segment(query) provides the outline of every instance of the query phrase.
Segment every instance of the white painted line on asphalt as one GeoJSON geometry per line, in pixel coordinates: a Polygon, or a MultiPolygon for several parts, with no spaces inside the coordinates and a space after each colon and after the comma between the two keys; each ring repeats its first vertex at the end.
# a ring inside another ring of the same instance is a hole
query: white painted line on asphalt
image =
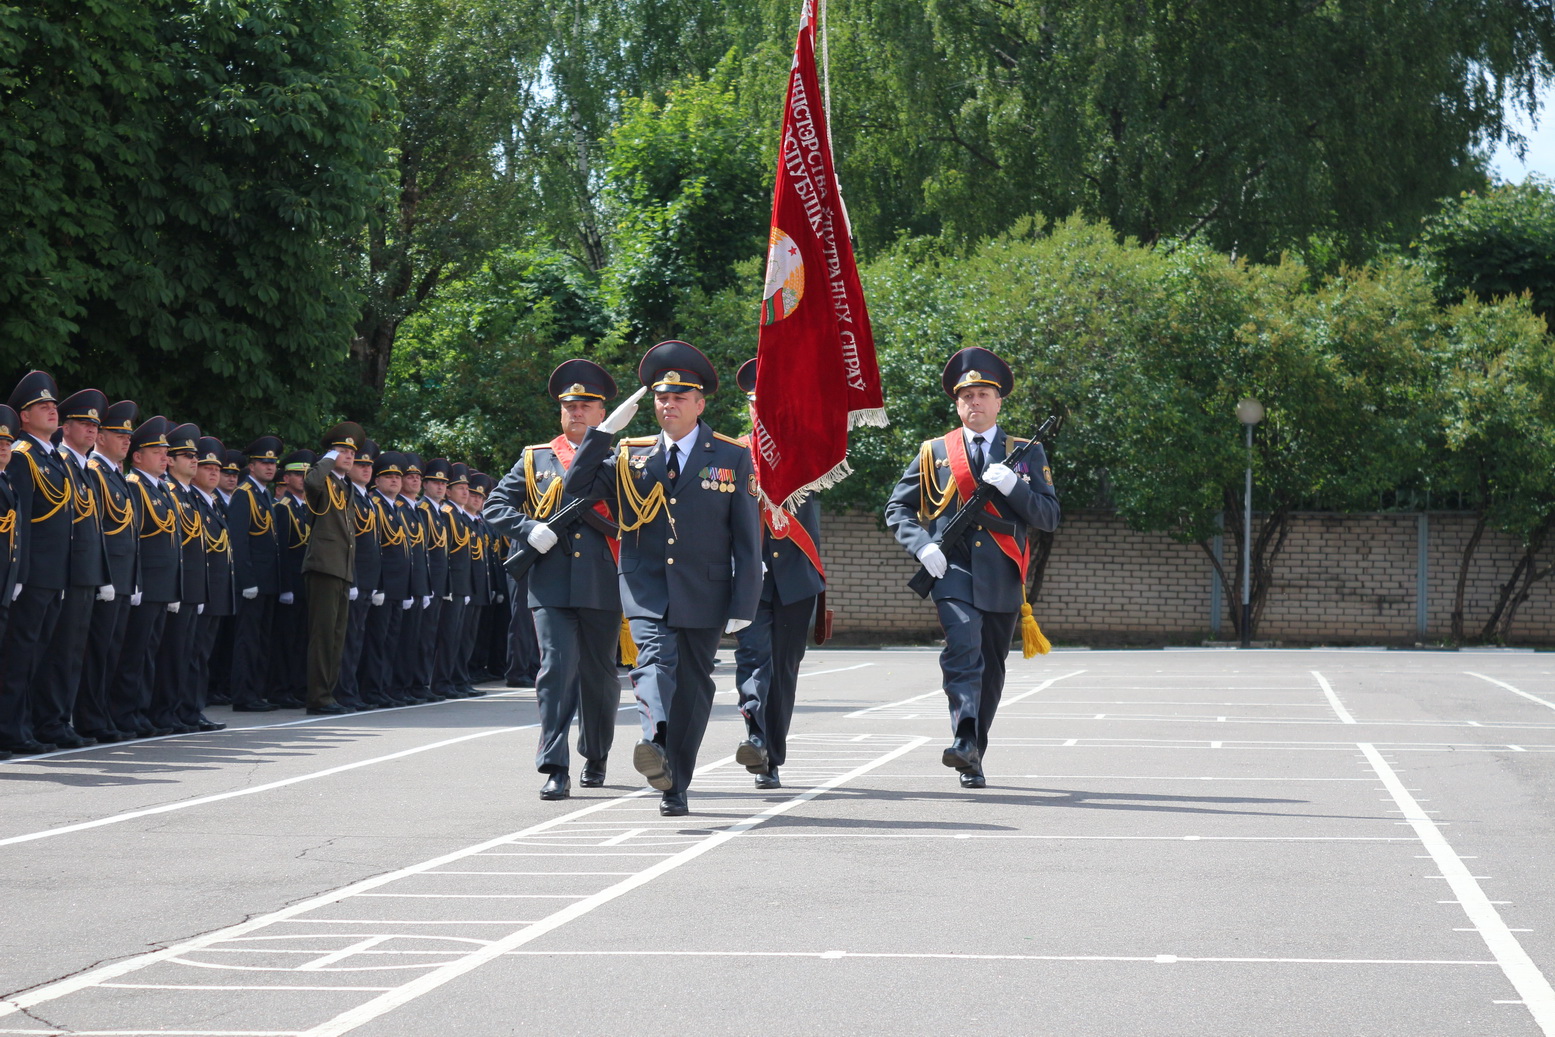
{"type": "MultiPolygon", "coordinates": [[[[328,966],[383,943],[396,938],[392,933],[368,937],[357,942],[297,966],[297,971],[320,971],[328,966]]],[[[256,951],[269,952],[269,948],[255,948],[256,951]]]]}
{"type": "Polygon", "coordinates": [[[1466,959],[1390,959],[1207,957],[1167,955],[1140,955],[1134,956],[938,953],[823,951],[684,951],[662,950],[558,950],[533,951],[515,950],[506,953],[514,955],[542,955],[596,957],[761,957],[839,959],[918,959],[937,960],[1071,962],[1137,962],[1157,964],[1190,963],[1367,965],[1495,966],[1497,961],[1466,959]]]}
{"type": "MultiPolygon", "coordinates": [[[[801,672],[796,676],[803,678],[852,671],[872,666],[876,664],[867,662],[856,665],[809,672],[801,672]]],[[[737,694],[739,690],[737,685],[716,692],[720,695],[729,694],[737,694]]]]}
{"type": "Polygon", "coordinates": [[[1357,722],[1340,701],[1329,682],[1320,672],[1312,669],[1311,673],[1321,688],[1326,698],[1341,722],[1348,724],[1353,724],[1357,722]]]}
{"type": "Polygon", "coordinates": [[[1555,709],[1555,703],[1523,691],[1505,682],[1474,671],[1465,671],[1466,674],[1499,686],[1529,700],[1551,709],[1555,709]]]}
{"type": "MultiPolygon", "coordinates": [[[[410,748],[393,753],[254,786],[187,800],[182,800],[153,807],[12,837],[0,838],[0,847],[69,834],[154,815],[206,805],[237,797],[251,795],[398,759],[424,752],[494,735],[538,728],[538,722],[487,730],[410,748]]],[[[638,709],[635,705],[621,707],[617,712],[638,709]]]]}
{"type": "Polygon", "coordinates": [[[421,745],[389,754],[257,785],[187,800],[183,800],[78,823],[0,839],[0,847],[79,832],[145,817],[201,806],[234,798],[256,794],[385,762],[494,735],[535,728],[538,723],[519,726],[496,728],[421,745]]]}
{"type": "MultiPolygon", "coordinates": [[[[485,696],[471,699],[455,699],[361,711],[351,714],[331,716],[313,716],[273,723],[242,726],[229,725],[221,732],[192,732],[135,739],[127,742],[105,743],[74,749],[57,750],[53,752],[12,758],[0,761],[0,765],[20,765],[63,756],[96,752],[102,750],[118,752],[157,742],[205,736],[226,740],[231,736],[247,732],[274,730],[314,724],[348,721],[370,715],[391,714],[402,710],[417,709],[453,703],[477,704],[521,694],[518,690],[499,692],[487,692],[485,696]]],[[[214,747],[236,752],[248,751],[239,746],[214,747]]],[[[135,761],[116,760],[115,765],[135,761]]]]}
{"type": "MultiPolygon", "coordinates": [[[[349,991],[372,992],[393,989],[392,987],[372,986],[311,986],[274,984],[270,985],[235,985],[157,984],[101,983],[102,988],[124,989],[175,990],[242,991],[349,991]]],[[[433,952],[395,952],[408,954],[433,952]]],[[[21,1031],[11,1030],[2,1032],[16,1033],[21,1031]]],[[[73,1035],[81,1031],[70,1031],[73,1035]]]]}
{"type": "Polygon", "coordinates": [[[1050,678],[1028,691],[1003,700],[1003,705],[1007,706],[1018,703],[1049,688],[1058,682],[1085,673],[1085,669],[1079,669],[1062,675],[1050,678]]]}
{"type": "MultiPolygon", "coordinates": [[[[417,864],[375,876],[296,903],[285,908],[142,955],[128,958],[23,992],[0,1001],[0,1017],[10,1015],[162,962],[183,956],[250,933],[279,922],[365,925],[376,924],[451,924],[443,920],[419,923],[297,917],[315,909],[335,904],[412,875],[423,873],[488,851],[533,834],[549,831],[574,819],[607,809],[618,803],[651,794],[652,789],[641,789],[621,797],[603,799],[570,813],[557,816],[520,831],[511,833],[417,864]]],[[[485,921],[462,924],[501,924],[530,925],[528,921],[516,920],[511,923],[485,921]]]]}
{"type": "Polygon", "coordinates": [[[1555,1037],[1555,990],[1516,938],[1440,831],[1435,822],[1425,815],[1389,765],[1373,745],[1359,742],[1359,747],[1378,776],[1388,788],[1422,843],[1449,883],[1460,904],[1505,975],[1522,999],[1540,1030],[1549,1037],[1555,1037]]]}
{"type": "Polygon", "coordinates": [[[989,833],[977,831],[965,833],[908,831],[899,833],[805,832],[774,831],[750,833],[748,837],[755,839],[945,839],[1003,841],[1136,841],[1165,842],[1182,841],[1272,843],[1401,843],[1412,841],[1407,837],[1276,836],[1210,836],[1188,835],[1149,836],[1113,835],[1074,835],[989,833]]]}
{"type": "Polygon", "coordinates": [[[600,843],[599,846],[613,846],[622,844],[637,835],[649,830],[645,828],[632,828],[600,843]]]}
{"type": "Polygon", "coordinates": [[[933,696],[945,694],[942,689],[935,690],[909,698],[894,702],[861,709],[844,715],[844,719],[856,718],[880,711],[904,706],[933,696]]]}
{"type": "Polygon", "coordinates": [[[506,953],[512,951],[726,843],[777,816],[892,761],[929,742],[928,738],[917,738],[824,783],[710,835],[681,852],[587,898],[562,909],[535,924],[500,939],[458,961],[440,966],[395,990],[382,995],[306,1032],[306,1037],[337,1037],[388,1013],[506,953]]]}
{"type": "Polygon", "coordinates": [[[441,870],[423,873],[427,875],[488,876],[510,877],[515,876],[626,876],[634,872],[620,871],[508,871],[441,870]]]}

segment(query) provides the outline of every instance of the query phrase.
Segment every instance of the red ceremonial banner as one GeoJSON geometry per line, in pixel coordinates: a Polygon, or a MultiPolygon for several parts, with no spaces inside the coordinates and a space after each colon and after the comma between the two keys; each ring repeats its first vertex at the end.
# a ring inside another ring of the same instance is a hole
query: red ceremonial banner
{"type": "Polygon", "coordinates": [[[860,425],[884,426],[887,422],[871,329],[834,168],[826,109],[815,59],[815,0],[804,0],[786,99],[774,192],[758,351],[754,460],[763,494],[773,503],[795,502],[795,496],[830,486],[849,473],[846,458],[849,429],[860,425]]]}

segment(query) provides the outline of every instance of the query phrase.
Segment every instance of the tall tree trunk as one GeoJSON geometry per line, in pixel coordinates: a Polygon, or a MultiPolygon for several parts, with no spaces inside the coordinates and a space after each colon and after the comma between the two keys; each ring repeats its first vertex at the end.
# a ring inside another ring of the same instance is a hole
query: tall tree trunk
{"type": "Polygon", "coordinates": [[[1032,532],[1031,548],[1032,552],[1029,575],[1029,583],[1027,599],[1030,603],[1038,600],[1045,576],[1045,569],[1050,557],[1054,539],[1054,533],[1047,531],[1037,530],[1032,532]]]}
{"type": "Polygon", "coordinates": [[[1466,583],[1472,560],[1483,535],[1487,521],[1487,513],[1483,507],[1478,512],[1473,530],[1460,559],[1455,590],[1453,610],[1451,616],[1451,639],[1456,644],[1462,644],[1465,640],[1465,605],[1466,583]]]}
{"type": "Polygon", "coordinates": [[[1272,585],[1272,571],[1276,560],[1286,541],[1289,530],[1290,510],[1288,506],[1280,506],[1266,517],[1255,538],[1252,562],[1253,579],[1251,631],[1255,635],[1259,627],[1272,585]]]}
{"type": "Polygon", "coordinates": [[[1497,633],[1497,640],[1502,644],[1510,640],[1510,632],[1519,608],[1529,598],[1533,585],[1546,578],[1555,570],[1555,566],[1547,566],[1542,570],[1537,567],[1537,556],[1542,550],[1550,531],[1553,516],[1546,516],[1529,540],[1524,555],[1523,579],[1517,592],[1508,604],[1497,633]]]}

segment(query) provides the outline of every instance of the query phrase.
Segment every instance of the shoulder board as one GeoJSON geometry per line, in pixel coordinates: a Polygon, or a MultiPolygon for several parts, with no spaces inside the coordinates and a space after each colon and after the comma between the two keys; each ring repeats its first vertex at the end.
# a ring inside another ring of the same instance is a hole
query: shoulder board
{"type": "Polygon", "coordinates": [[[657,440],[658,436],[647,436],[643,437],[636,437],[621,439],[620,444],[628,446],[652,446],[657,440]]]}
{"type": "Polygon", "coordinates": [[[32,443],[28,440],[24,440],[15,444],[14,449],[25,453],[30,452],[32,448],[32,443]]]}
{"type": "Polygon", "coordinates": [[[713,435],[715,439],[723,441],[742,448],[746,448],[746,444],[740,440],[714,431],[713,435]]]}
{"type": "Polygon", "coordinates": [[[453,506],[449,503],[446,502],[440,505],[440,509],[444,514],[453,512],[453,506]]]}
{"type": "Polygon", "coordinates": [[[95,458],[88,458],[88,467],[93,470],[99,470],[101,467],[99,460],[95,458]]]}
{"type": "Polygon", "coordinates": [[[1029,437],[1024,437],[1008,436],[1007,441],[1012,443],[1023,444],[1030,442],[1029,437]]]}
{"type": "Polygon", "coordinates": [[[539,443],[527,445],[523,448],[525,451],[544,450],[551,450],[552,448],[551,443],[547,442],[539,443]]]}
{"type": "Polygon", "coordinates": [[[134,484],[138,484],[141,480],[137,473],[131,472],[126,476],[126,480],[130,483],[134,484]]]}

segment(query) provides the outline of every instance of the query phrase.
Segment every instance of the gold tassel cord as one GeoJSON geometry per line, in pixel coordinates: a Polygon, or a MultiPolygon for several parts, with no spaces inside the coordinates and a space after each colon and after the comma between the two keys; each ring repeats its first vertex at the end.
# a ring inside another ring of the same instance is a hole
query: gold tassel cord
{"type": "Polygon", "coordinates": [[[325,479],[325,483],[329,501],[324,510],[315,510],[304,494],[304,502],[310,512],[316,516],[322,516],[331,510],[343,510],[347,502],[347,492],[343,485],[336,486],[344,481],[328,474],[325,479]]]}
{"type": "Polygon", "coordinates": [[[1022,638],[1023,657],[1028,658],[1038,654],[1048,654],[1051,649],[1051,644],[1041,631],[1034,617],[1030,604],[1023,601],[1020,612],[1021,618],[1020,622],[1022,638]]]}
{"type": "Polygon", "coordinates": [[[60,488],[54,487],[40,467],[29,449],[16,448],[28,462],[35,487],[50,507],[48,513],[30,518],[33,524],[44,522],[51,518],[63,507],[73,499],[73,483],[67,475],[60,488]]]}
{"type": "Polygon", "coordinates": [[[146,506],[142,526],[141,540],[174,533],[178,518],[170,507],[164,516],[159,516],[150,494],[144,482],[138,482],[146,506]],[[150,531],[146,531],[147,519],[151,527],[150,531]]]}
{"type": "Polygon", "coordinates": [[[105,478],[102,473],[98,471],[99,484],[102,491],[102,498],[105,536],[115,536],[125,531],[133,521],[134,511],[132,502],[127,498],[122,511],[116,508],[105,478]],[[112,528],[107,528],[112,523],[118,523],[112,528]]]}
{"type": "Polygon", "coordinates": [[[665,505],[664,484],[656,482],[652,491],[645,497],[637,489],[630,474],[629,453],[627,445],[623,444],[618,455],[616,467],[618,499],[623,503],[622,513],[618,518],[619,531],[623,533],[634,531],[653,520],[665,505]],[[625,514],[629,509],[635,518],[629,523],[625,514]]]}
{"type": "Polygon", "coordinates": [[[630,632],[629,620],[623,615],[621,622],[619,640],[619,648],[622,664],[628,667],[636,667],[638,660],[638,653],[637,648],[630,632]]]}
{"type": "Polygon", "coordinates": [[[947,480],[943,488],[938,485],[937,468],[933,453],[933,441],[925,441],[920,450],[919,460],[920,470],[920,503],[919,512],[920,520],[925,522],[937,519],[958,495],[953,478],[947,474],[947,480]]]}

